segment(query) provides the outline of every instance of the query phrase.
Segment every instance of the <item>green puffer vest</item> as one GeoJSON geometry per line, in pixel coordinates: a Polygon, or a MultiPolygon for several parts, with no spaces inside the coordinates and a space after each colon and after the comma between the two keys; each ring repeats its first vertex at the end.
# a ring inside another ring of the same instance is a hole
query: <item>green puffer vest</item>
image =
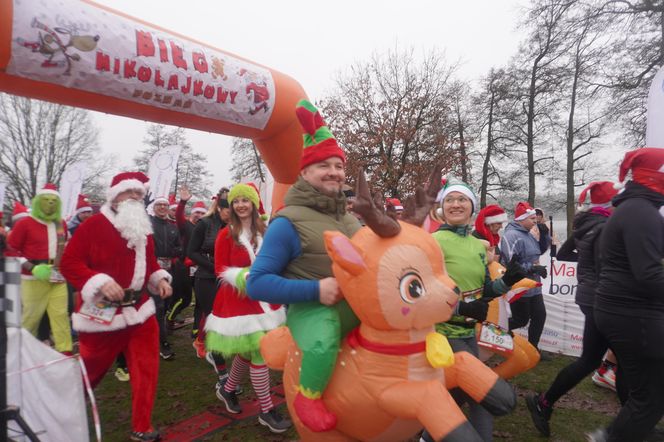
{"type": "Polygon", "coordinates": [[[333,276],[331,259],[327,254],[322,233],[327,230],[338,231],[350,237],[361,227],[358,221],[353,215],[346,213],[346,197],[342,194],[334,198],[323,195],[303,179],[299,177],[297,182],[290,188],[285,197],[285,207],[277,213],[277,217],[285,217],[294,225],[300,239],[302,254],[290,263],[281,276],[290,279],[320,279],[333,276]]]}

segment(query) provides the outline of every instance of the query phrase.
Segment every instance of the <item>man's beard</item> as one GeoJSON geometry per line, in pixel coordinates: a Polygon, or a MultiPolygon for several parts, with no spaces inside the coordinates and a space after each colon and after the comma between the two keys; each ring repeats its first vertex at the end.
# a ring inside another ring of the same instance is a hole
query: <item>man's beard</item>
{"type": "Polygon", "coordinates": [[[116,210],[117,212],[114,222],[114,224],[120,233],[122,237],[126,239],[132,248],[145,243],[147,236],[152,233],[152,226],[144,206],[141,202],[129,199],[119,203],[116,210]]]}

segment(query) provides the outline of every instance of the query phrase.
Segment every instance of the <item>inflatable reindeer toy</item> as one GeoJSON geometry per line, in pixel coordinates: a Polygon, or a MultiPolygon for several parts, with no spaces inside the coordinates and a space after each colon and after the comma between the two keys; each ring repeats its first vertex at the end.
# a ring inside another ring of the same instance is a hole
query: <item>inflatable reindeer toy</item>
{"type": "Polygon", "coordinates": [[[432,177],[428,190],[418,189],[415,198],[407,202],[401,222],[386,216],[371,198],[364,174],[359,174],[354,208],[367,224],[350,239],[338,232],[325,232],[326,248],[333,262],[333,272],[346,299],[361,322],[360,326],[349,334],[343,342],[332,378],[322,397],[327,407],[337,418],[336,427],[329,431],[315,433],[305,426],[294,411],[293,400],[298,391],[301,354],[285,328],[273,330],[261,341],[261,351],[271,368],[284,368],[284,383],[289,410],[303,441],[399,441],[411,438],[424,428],[437,440],[454,441],[481,441],[448,391],[457,386],[495,415],[504,415],[514,408],[516,401],[515,393],[508,384],[476,358],[466,352],[453,353],[445,337],[434,332],[434,324],[449,320],[458,301],[458,289],[447,275],[441,250],[431,236],[420,227],[432,205],[440,182],[440,175],[432,177]]]}

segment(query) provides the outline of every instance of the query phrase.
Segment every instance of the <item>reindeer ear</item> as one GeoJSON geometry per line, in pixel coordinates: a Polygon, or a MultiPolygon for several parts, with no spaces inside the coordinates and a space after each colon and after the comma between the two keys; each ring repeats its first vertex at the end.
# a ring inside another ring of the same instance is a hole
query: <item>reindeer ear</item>
{"type": "Polygon", "coordinates": [[[351,240],[340,232],[326,231],[324,234],[325,243],[327,251],[333,262],[337,264],[346,271],[354,275],[358,275],[366,269],[366,266],[362,252],[352,244],[351,240]]]}

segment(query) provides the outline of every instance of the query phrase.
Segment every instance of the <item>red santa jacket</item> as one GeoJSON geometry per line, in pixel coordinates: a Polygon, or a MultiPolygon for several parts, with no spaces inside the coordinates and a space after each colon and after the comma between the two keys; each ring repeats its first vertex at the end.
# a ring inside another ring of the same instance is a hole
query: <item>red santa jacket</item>
{"type": "MultiPolygon", "coordinates": [[[[56,222],[45,222],[30,216],[15,225],[8,235],[7,242],[8,245],[7,256],[11,256],[22,257],[29,260],[37,260],[41,261],[54,260],[57,254],[58,235],[60,234],[62,242],[66,241],[68,232],[65,221],[62,221],[62,229],[58,230],[56,222]]],[[[25,279],[34,279],[30,271],[22,270],[22,277],[25,279]]]]}
{"type": "Polygon", "coordinates": [[[251,244],[248,236],[242,235],[240,239],[240,245],[236,244],[231,237],[229,227],[225,227],[218,232],[215,244],[215,273],[222,281],[216,295],[212,313],[208,317],[205,324],[206,331],[212,331],[227,336],[237,337],[260,331],[269,331],[285,323],[285,312],[283,306],[253,300],[246,295],[239,292],[236,283],[236,279],[243,269],[248,268],[253,262],[262,242],[262,237],[258,234],[256,247],[251,244]]]}
{"type": "Polygon", "coordinates": [[[86,332],[100,332],[121,329],[144,322],[155,313],[155,306],[145,289],[156,294],[158,282],[162,279],[171,280],[171,276],[165,270],[161,270],[155,257],[153,235],[147,235],[143,243],[131,248],[127,240],[123,238],[113,223],[115,217],[109,206],[104,205],[99,214],[94,215],[79,227],[76,233],[66,247],[61,262],[60,270],[64,277],[80,292],[81,302],[77,303],[76,310],[72,315],[72,323],[75,330],[86,332]],[[113,280],[123,288],[144,291],[136,306],[118,307],[110,325],[94,321],[79,313],[83,303],[96,303],[103,297],[99,292],[104,283],[113,280]]]}

